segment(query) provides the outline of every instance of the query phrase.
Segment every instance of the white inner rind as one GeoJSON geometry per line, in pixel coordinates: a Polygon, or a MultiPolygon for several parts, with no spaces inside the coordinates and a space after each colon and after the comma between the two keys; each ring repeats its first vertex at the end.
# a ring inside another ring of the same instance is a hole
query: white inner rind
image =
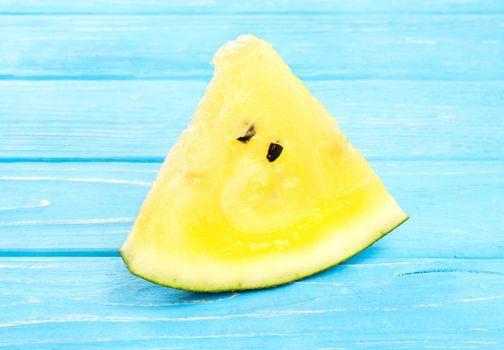
{"type": "Polygon", "coordinates": [[[136,250],[131,244],[127,244],[121,249],[121,253],[131,272],[143,278],[164,285],[184,289],[200,291],[215,291],[264,288],[292,281],[318,272],[334,265],[352,256],[365,248],[405,221],[408,217],[390,195],[386,194],[382,201],[356,216],[352,225],[344,230],[338,229],[325,236],[327,238],[305,248],[292,251],[280,251],[261,256],[254,260],[240,261],[218,260],[202,257],[196,260],[193,254],[183,255],[172,252],[163,251],[152,246],[148,248],[142,244],[136,245],[136,250]]]}

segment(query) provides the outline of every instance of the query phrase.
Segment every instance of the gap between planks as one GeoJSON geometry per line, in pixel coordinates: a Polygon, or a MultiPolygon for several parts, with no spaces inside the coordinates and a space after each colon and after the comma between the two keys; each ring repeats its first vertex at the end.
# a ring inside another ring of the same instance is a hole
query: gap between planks
{"type": "MultiPolygon", "coordinates": [[[[107,249],[80,249],[73,248],[69,249],[0,249],[0,258],[19,258],[23,259],[38,258],[120,258],[119,250],[107,249]]],[[[406,259],[429,260],[462,260],[476,260],[499,261],[504,261],[503,257],[475,256],[454,256],[448,257],[432,256],[413,256],[371,257],[365,257],[362,251],[342,263],[336,264],[338,266],[357,265],[350,262],[354,260],[364,261],[378,259],[384,259],[394,261],[389,264],[403,264],[400,262],[406,259]]],[[[369,265],[363,262],[362,265],[369,265]]]]}
{"type": "MultiPolygon", "coordinates": [[[[165,157],[154,157],[106,157],[102,158],[98,157],[84,157],[86,158],[71,157],[0,157],[0,163],[135,163],[156,164],[160,164],[164,162],[165,157]]],[[[504,156],[500,157],[451,157],[447,158],[441,157],[420,157],[422,156],[394,157],[366,156],[365,158],[371,162],[377,161],[382,162],[382,161],[419,162],[437,162],[441,163],[460,162],[497,162],[504,161],[504,156]]]]}
{"type": "Polygon", "coordinates": [[[504,15],[504,11],[463,11],[459,12],[451,11],[435,11],[409,12],[399,11],[395,12],[387,11],[371,10],[359,12],[352,11],[324,10],[297,10],[292,11],[284,10],[274,10],[256,11],[252,10],[234,11],[222,11],[217,10],[211,11],[192,10],[168,11],[156,12],[152,11],[138,12],[123,12],[119,11],[115,12],[82,12],[74,11],[60,12],[42,11],[36,12],[4,11],[0,12],[0,16],[40,17],[38,16],[49,17],[93,16],[98,17],[152,17],[175,16],[191,17],[192,16],[238,16],[242,15],[251,16],[297,16],[330,17],[353,16],[357,17],[379,15],[393,15],[397,17],[406,17],[437,16],[441,17],[450,16],[458,16],[462,17],[469,16],[477,16],[481,17],[488,16],[497,16],[504,15]]]}
{"type": "Polygon", "coordinates": [[[35,258],[39,257],[48,258],[55,258],[66,257],[70,258],[75,257],[89,257],[93,258],[108,257],[106,258],[115,257],[120,257],[119,251],[112,249],[80,249],[76,248],[66,249],[51,249],[0,249],[0,258],[35,258]]]}
{"type": "MultiPolygon", "coordinates": [[[[213,73],[205,74],[167,75],[112,75],[108,74],[98,75],[94,74],[76,75],[26,75],[0,74],[0,82],[33,82],[74,81],[90,82],[113,81],[190,81],[209,82],[213,77],[213,73]]],[[[394,82],[455,82],[459,83],[498,82],[504,81],[500,76],[481,78],[482,77],[473,78],[453,76],[447,76],[442,78],[434,77],[418,77],[414,78],[408,77],[393,77],[379,76],[367,74],[345,75],[326,73],[315,73],[313,74],[300,72],[295,74],[304,82],[317,82],[321,81],[328,82],[375,82],[379,81],[394,82]]]]}

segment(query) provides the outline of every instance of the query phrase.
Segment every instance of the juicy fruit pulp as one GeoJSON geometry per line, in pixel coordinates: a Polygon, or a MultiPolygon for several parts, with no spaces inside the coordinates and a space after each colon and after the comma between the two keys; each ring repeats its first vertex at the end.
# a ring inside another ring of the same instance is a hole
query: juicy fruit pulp
{"type": "Polygon", "coordinates": [[[338,263],[365,248],[407,219],[406,215],[386,190],[363,156],[349,143],[335,121],[319,101],[315,99],[269,44],[251,35],[244,35],[222,47],[214,57],[215,74],[189,125],[168,155],[136,221],[130,236],[121,249],[121,254],[131,272],[151,281],[167,286],[197,291],[218,291],[261,288],[285,283],[320,271],[338,263]]]}

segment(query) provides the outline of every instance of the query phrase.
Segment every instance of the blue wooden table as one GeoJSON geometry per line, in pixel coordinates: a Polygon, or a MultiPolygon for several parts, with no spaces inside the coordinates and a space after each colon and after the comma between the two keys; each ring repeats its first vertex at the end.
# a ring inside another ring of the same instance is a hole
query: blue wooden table
{"type": "Polygon", "coordinates": [[[426,0],[288,1],[274,0],[255,4],[237,1],[33,0],[0,0],[0,348],[13,349],[219,349],[223,348],[318,349],[504,349],[504,2],[497,0],[426,0]],[[329,108],[353,143],[360,148],[411,219],[384,239],[345,263],[310,278],[271,290],[218,294],[196,294],[161,287],[129,275],[117,252],[165,155],[187,123],[213,72],[209,62],[216,48],[242,33],[253,33],[271,42],[312,91],[329,108]]]}

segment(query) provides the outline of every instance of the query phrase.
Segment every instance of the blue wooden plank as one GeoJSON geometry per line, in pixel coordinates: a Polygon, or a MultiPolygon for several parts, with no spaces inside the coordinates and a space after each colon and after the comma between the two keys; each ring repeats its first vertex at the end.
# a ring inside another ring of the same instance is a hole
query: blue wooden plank
{"type": "Polygon", "coordinates": [[[231,13],[235,14],[252,13],[273,13],[279,15],[287,13],[301,13],[305,14],[322,13],[390,13],[398,14],[411,13],[459,13],[463,14],[472,13],[504,13],[504,6],[502,2],[497,0],[446,0],[442,1],[430,0],[413,1],[393,0],[364,0],[342,1],[325,0],[297,1],[272,0],[265,2],[234,1],[230,0],[206,1],[193,0],[191,1],[179,0],[163,1],[147,0],[140,2],[136,0],[95,0],[63,2],[56,0],[25,0],[21,2],[16,0],[1,0],[0,14],[122,14],[171,14],[175,13],[206,14],[231,13]]]}
{"type": "Polygon", "coordinates": [[[82,252],[91,249],[94,254],[104,252],[117,255],[117,246],[124,240],[160,164],[132,164],[84,163],[52,164],[36,163],[30,164],[0,164],[0,249],[5,256],[7,250],[18,255],[34,255],[42,253],[59,252],[64,255],[77,251],[82,252]]]}
{"type": "Polygon", "coordinates": [[[211,75],[210,59],[219,46],[243,33],[253,33],[271,42],[298,75],[310,79],[388,79],[453,80],[502,80],[504,76],[504,15],[412,15],[380,14],[358,15],[317,15],[287,14],[282,16],[258,14],[254,15],[215,15],[105,16],[1,16],[0,28],[0,79],[177,79],[181,77],[193,79],[209,79],[211,75]]]}
{"type": "Polygon", "coordinates": [[[504,341],[504,264],[503,260],[387,259],[373,259],[357,257],[350,262],[305,280],[270,290],[220,294],[201,294],[178,291],[154,285],[129,274],[119,258],[0,259],[0,347],[12,349],[96,348],[105,349],[176,349],[225,348],[307,349],[324,348],[349,349],[420,349],[438,348],[461,349],[501,349],[504,341]]]}
{"type": "MultiPolygon", "coordinates": [[[[51,158],[71,160],[86,158],[98,161],[117,160],[161,161],[190,119],[193,111],[204,92],[206,81],[73,81],[16,82],[0,82],[0,162],[7,159],[36,160],[51,158]]],[[[370,159],[504,159],[504,133],[503,104],[504,82],[385,81],[308,81],[307,85],[315,96],[321,100],[335,117],[351,141],[370,159]]]]}
{"type": "MultiPolygon", "coordinates": [[[[80,255],[102,255],[117,256],[117,249],[126,237],[133,221],[160,164],[82,163],[64,164],[24,163],[5,163],[0,166],[0,254],[5,256],[56,255],[71,256],[80,255]]],[[[482,161],[460,162],[412,161],[374,161],[372,165],[403,208],[411,217],[409,221],[364,252],[364,256],[394,257],[399,258],[413,257],[504,258],[504,209],[502,179],[504,175],[504,162],[482,161]]]]}
{"type": "Polygon", "coordinates": [[[0,348],[16,349],[91,348],[118,349],[202,348],[397,349],[444,348],[501,349],[504,341],[504,260],[503,153],[504,2],[486,0],[358,1],[349,2],[272,0],[258,7],[249,2],[215,1],[137,1],[94,0],[73,2],[0,0],[0,155],[0,257],[0,325],[0,348]],[[207,61],[221,43],[243,32],[253,32],[270,40],[321,100],[329,107],[353,142],[363,151],[412,220],[349,262],[301,282],[266,291],[209,295],[188,293],[160,287],[131,276],[117,257],[117,248],[123,240],[162,159],[187,122],[212,73],[207,61]],[[354,81],[379,78],[383,81],[354,81]]]}

